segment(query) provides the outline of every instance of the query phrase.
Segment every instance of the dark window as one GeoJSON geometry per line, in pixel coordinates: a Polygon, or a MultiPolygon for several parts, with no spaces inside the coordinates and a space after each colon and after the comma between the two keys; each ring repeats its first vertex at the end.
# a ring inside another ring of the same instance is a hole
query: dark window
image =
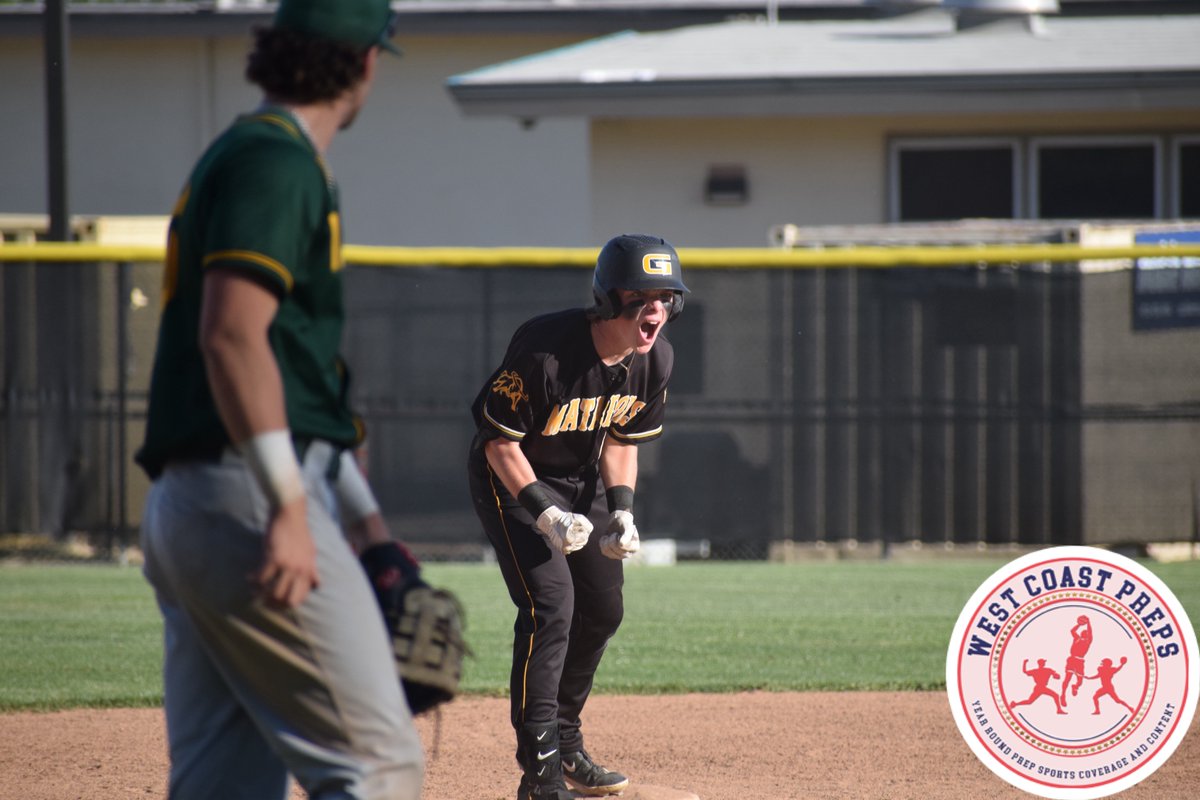
{"type": "Polygon", "coordinates": [[[1046,219],[1112,218],[1134,219],[1154,218],[1156,189],[1155,164],[1155,148],[1148,144],[1126,144],[1104,145],[1073,144],[1069,145],[1042,145],[1038,152],[1038,172],[1037,179],[1038,217],[1046,219]]]}
{"type": "Polygon", "coordinates": [[[1013,149],[1007,146],[988,146],[979,148],[905,149],[899,153],[899,203],[898,216],[900,221],[931,221],[981,217],[990,218],[1012,218],[1014,214],[1013,149]]]}
{"type": "Polygon", "coordinates": [[[1188,143],[1180,146],[1179,153],[1179,216],[1185,218],[1200,218],[1200,143],[1188,143]]]}

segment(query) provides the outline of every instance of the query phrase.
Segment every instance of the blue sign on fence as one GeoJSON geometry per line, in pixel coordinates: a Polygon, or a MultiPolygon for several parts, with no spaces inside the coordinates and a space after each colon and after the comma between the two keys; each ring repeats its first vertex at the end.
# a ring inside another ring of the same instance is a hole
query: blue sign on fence
{"type": "MultiPolygon", "coordinates": [[[[1200,256],[1156,256],[1135,259],[1133,272],[1132,313],[1134,330],[1148,330],[1185,327],[1200,327],[1200,256]]],[[[1135,244],[1200,242],[1200,230],[1183,230],[1179,231],[1141,232],[1135,235],[1135,244]]]]}

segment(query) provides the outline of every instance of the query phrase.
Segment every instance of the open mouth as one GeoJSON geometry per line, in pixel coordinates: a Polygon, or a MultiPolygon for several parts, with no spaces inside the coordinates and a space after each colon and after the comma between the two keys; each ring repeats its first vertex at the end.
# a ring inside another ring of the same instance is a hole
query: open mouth
{"type": "Polygon", "coordinates": [[[640,331],[643,338],[647,340],[652,340],[655,336],[660,325],[654,322],[643,322],[640,326],[640,331]]]}

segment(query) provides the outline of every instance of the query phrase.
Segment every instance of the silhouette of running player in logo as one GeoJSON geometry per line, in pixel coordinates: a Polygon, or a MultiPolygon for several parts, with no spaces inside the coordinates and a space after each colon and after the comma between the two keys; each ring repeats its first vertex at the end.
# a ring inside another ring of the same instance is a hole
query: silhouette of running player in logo
{"type": "Polygon", "coordinates": [[[1095,675],[1085,677],[1090,680],[1095,679],[1100,679],[1100,687],[1093,696],[1094,708],[1093,716],[1101,713],[1099,705],[1100,698],[1106,695],[1110,697],[1117,703],[1125,708],[1132,714],[1136,713],[1135,709],[1126,703],[1117,696],[1113,682],[1113,676],[1127,664],[1127,657],[1122,656],[1119,665],[1114,667],[1111,659],[1107,658],[1102,659],[1095,675]]]}
{"type": "Polygon", "coordinates": [[[1022,701],[1014,701],[1010,703],[1010,709],[1014,709],[1019,706],[1028,705],[1034,702],[1039,696],[1048,696],[1053,700],[1058,714],[1066,714],[1061,705],[1058,694],[1051,690],[1048,685],[1051,679],[1056,679],[1060,677],[1058,672],[1046,666],[1046,659],[1038,658],[1038,668],[1033,670],[1028,669],[1028,659],[1024,659],[1022,667],[1023,672],[1034,679],[1035,686],[1030,696],[1022,701]]]}
{"type": "Polygon", "coordinates": [[[1071,630],[1072,642],[1064,671],[1064,676],[1060,699],[1063,706],[1067,706],[1067,689],[1073,674],[1076,679],[1071,691],[1072,696],[1076,696],[1084,679],[1085,665],[1084,659],[1092,643],[1092,631],[1089,618],[1085,615],[1077,617],[1077,623],[1071,630]]]}

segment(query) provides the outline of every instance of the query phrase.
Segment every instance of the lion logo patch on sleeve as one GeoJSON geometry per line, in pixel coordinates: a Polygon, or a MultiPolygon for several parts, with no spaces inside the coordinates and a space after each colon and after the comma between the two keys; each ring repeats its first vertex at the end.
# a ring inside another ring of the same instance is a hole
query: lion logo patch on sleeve
{"type": "Polygon", "coordinates": [[[529,396],[524,390],[522,378],[516,373],[512,371],[503,371],[492,384],[491,391],[504,397],[511,401],[511,410],[515,412],[521,401],[529,402],[529,396]]]}

